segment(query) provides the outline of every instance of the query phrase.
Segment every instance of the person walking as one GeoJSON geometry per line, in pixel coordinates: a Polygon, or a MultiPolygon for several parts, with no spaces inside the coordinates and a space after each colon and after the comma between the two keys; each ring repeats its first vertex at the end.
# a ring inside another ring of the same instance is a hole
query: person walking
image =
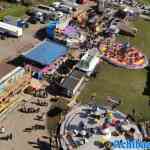
{"type": "Polygon", "coordinates": [[[40,147],[40,138],[38,136],[37,141],[37,143],[40,147]]]}
{"type": "Polygon", "coordinates": [[[136,111],[135,110],[133,107],[132,111],[132,115],[135,116],[136,111]]]}
{"type": "Polygon", "coordinates": [[[3,133],[1,134],[5,133],[5,129],[3,125],[0,129],[0,133],[3,133]]]}
{"type": "Polygon", "coordinates": [[[148,104],[150,107],[150,100],[148,100],[148,104]]]}
{"type": "Polygon", "coordinates": [[[10,133],[9,138],[11,141],[13,137],[12,133],[10,133]]]}

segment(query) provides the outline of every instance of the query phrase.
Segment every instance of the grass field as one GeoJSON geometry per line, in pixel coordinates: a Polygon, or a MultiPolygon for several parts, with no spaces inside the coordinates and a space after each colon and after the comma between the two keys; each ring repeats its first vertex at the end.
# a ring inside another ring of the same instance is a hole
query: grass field
{"type": "Polygon", "coordinates": [[[136,0],[139,2],[147,4],[150,4],[150,0],[136,0]]]}
{"type": "Polygon", "coordinates": [[[150,3],[150,0],[143,0],[144,2],[149,3],[150,3]]]}
{"type": "MultiPolygon", "coordinates": [[[[85,103],[89,100],[90,96],[94,93],[96,93],[96,99],[98,103],[104,102],[106,96],[115,96],[120,98],[123,102],[119,108],[122,111],[126,113],[131,113],[133,108],[134,108],[139,116],[143,119],[150,119],[150,107],[148,106],[148,102],[149,96],[142,95],[147,81],[147,71],[145,70],[130,70],[118,68],[104,62],[99,69],[99,73],[96,78],[97,79],[92,79],[85,88],[79,98],[80,99],[81,99],[83,103],[85,103]]],[[[139,30],[137,35],[135,38],[131,38],[125,37],[121,38],[122,41],[129,41],[135,46],[141,48],[142,51],[149,57],[150,57],[150,27],[149,29],[150,22],[142,21],[143,20],[138,20],[135,24],[135,25],[138,29],[139,30]]]]}
{"type": "MultiPolygon", "coordinates": [[[[51,4],[54,2],[56,2],[56,0],[52,0],[48,0],[48,3],[51,4]]],[[[60,0],[57,0],[58,1],[60,0]]]]}
{"type": "Polygon", "coordinates": [[[22,17],[25,13],[28,8],[22,5],[11,4],[11,6],[3,11],[0,12],[0,19],[2,20],[4,16],[10,15],[13,16],[18,17],[22,17]]]}

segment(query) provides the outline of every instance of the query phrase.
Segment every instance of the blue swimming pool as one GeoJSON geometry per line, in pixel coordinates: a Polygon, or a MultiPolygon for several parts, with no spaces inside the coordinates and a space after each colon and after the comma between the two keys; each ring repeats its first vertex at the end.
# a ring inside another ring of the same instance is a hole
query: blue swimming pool
{"type": "Polygon", "coordinates": [[[40,65],[45,65],[45,66],[50,64],[57,59],[62,56],[66,54],[67,54],[68,50],[69,49],[65,46],[61,44],[51,40],[46,40],[40,43],[35,47],[28,51],[29,52],[23,53],[23,55],[24,57],[32,61],[32,60],[36,62],[42,64],[40,65]]]}

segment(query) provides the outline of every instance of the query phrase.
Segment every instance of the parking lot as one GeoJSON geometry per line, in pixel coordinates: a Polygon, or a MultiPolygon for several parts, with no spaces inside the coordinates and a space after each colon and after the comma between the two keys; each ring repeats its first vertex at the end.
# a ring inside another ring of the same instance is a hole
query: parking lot
{"type": "Polygon", "coordinates": [[[38,23],[39,24],[30,24],[29,28],[25,29],[24,28],[23,35],[23,36],[19,38],[7,38],[4,40],[0,40],[0,62],[5,62],[11,59],[25,51],[29,50],[30,49],[40,41],[38,39],[34,37],[35,33],[40,29],[46,26],[46,25],[38,23]]]}

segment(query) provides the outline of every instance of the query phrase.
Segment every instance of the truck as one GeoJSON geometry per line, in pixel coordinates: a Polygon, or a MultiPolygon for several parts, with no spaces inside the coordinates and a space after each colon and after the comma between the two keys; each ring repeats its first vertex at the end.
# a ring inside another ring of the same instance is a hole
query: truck
{"type": "Polygon", "coordinates": [[[22,28],[28,28],[29,26],[28,22],[26,21],[28,20],[18,18],[13,16],[6,16],[3,18],[3,22],[16,26],[22,28]]]}
{"type": "Polygon", "coordinates": [[[12,36],[19,37],[23,35],[23,29],[19,27],[6,23],[2,22],[0,22],[0,29],[2,29],[6,31],[7,31],[8,34],[12,36]]]}

